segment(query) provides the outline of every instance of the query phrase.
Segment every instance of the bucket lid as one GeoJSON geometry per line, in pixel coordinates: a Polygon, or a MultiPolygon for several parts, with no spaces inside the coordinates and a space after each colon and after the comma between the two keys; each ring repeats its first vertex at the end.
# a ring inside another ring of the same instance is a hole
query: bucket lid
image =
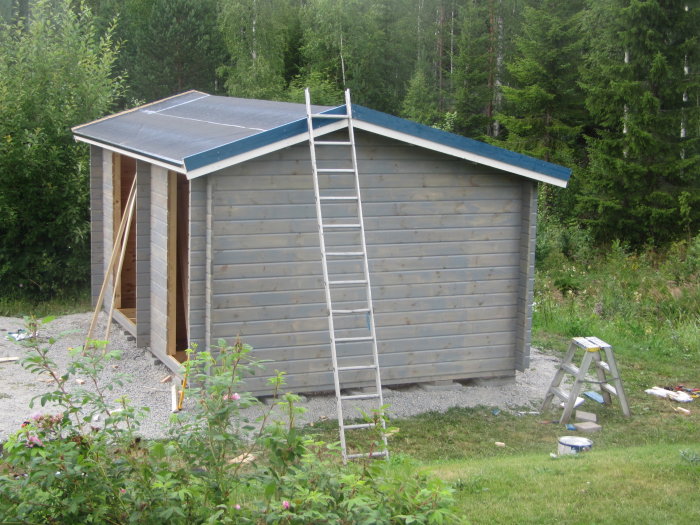
{"type": "Polygon", "coordinates": [[[559,443],[563,445],[575,447],[589,447],[593,445],[593,443],[590,439],[582,437],[576,436],[563,436],[559,438],[559,443]]]}

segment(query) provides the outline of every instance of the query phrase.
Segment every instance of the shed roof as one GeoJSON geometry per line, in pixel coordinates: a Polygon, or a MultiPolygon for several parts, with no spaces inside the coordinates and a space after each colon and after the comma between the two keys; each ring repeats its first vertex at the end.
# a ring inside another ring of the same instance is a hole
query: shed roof
{"type": "MultiPolygon", "coordinates": [[[[179,95],[139,107],[73,128],[75,139],[138,158],[186,174],[188,178],[194,178],[308,140],[306,106],[302,104],[216,96],[197,91],[189,91],[179,95]]],[[[533,179],[565,187],[570,175],[570,169],[481,142],[352,104],[354,127],[533,179]]],[[[347,126],[347,120],[324,119],[313,123],[318,137],[347,126]]],[[[345,105],[335,107],[313,106],[314,113],[345,114],[345,105]]]]}

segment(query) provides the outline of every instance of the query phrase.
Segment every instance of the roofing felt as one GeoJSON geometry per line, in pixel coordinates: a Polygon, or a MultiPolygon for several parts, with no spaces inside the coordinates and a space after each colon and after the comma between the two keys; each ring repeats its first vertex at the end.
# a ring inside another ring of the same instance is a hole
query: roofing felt
{"type": "MultiPolygon", "coordinates": [[[[235,164],[236,160],[296,138],[300,141],[308,134],[305,104],[289,103],[209,95],[198,91],[190,91],[175,96],[73,128],[73,132],[77,139],[157,161],[194,177],[221,168],[222,163],[235,164]]],[[[570,175],[569,169],[487,144],[353,104],[353,120],[356,127],[377,132],[387,132],[396,138],[541,180],[564,186],[570,175]]],[[[345,105],[336,107],[312,106],[313,113],[345,114],[345,105]]],[[[339,122],[334,119],[326,119],[313,123],[319,127],[339,122]]]]}

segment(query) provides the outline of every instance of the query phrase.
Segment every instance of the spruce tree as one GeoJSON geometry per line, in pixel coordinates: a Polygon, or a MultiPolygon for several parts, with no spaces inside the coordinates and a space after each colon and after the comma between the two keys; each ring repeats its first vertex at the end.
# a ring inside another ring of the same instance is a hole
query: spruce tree
{"type": "Polygon", "coordinates": [[[661,244],[682,234],[694,234],[700,225],[700,127],[698,115],[700,51],[698,35],[700,24],[700,8],[686,0],[591,0],[583,26],[590,38],[590,49],[583,71],[586,105],[597,123],[598,131],[588,138],[589,162],[576,210],[600,242],[622,239],[637,247],[648,243],[661,244]]]}
{"type": "MultiPolygon", "coordinates": [[[[506,66],[513,86],[503,86],[504,108],[496,117],[502,126],[502,136],[492,142],[508,149],[573,168],[579,165],[584,154],[582,132],[587,116],[578,79],[582,48],[582,41],[578,25],[578,16],[583,6],[583,0],[564,2],[556,0],[534,1],[524,9],[521,29],[514,39],[516,51],[506,66]]],[[[570,184],[569,190],[564,190],[546,185],[540,186],[540,208],[547,213],[564,218],[571,215],[572,199],[575,184],[570,184]]]]}

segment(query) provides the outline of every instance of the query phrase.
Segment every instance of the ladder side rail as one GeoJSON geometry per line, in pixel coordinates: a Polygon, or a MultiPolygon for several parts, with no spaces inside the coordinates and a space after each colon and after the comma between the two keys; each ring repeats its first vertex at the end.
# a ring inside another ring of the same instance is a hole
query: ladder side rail
{"type": "Polygon", "coordinates": [[[616,390],[617,394],[623,413],[626,417],[630,417],[631,414],[627,398],[624,390],[622,381],[612,348],[608,346],[604,348],[607,362],[609,366],[612,377],[612,381],[616,390]]]}
{"type": "MultiPolygon", "coordinates": [[[[346,89],[345,93],[346,113],[348,117],[348,135],[351,146],[350,147],[355,180],[355,192],[357,196],[357,206],[360,229],[361,244],[363,249],[363,264],[366,281],[366,287],[367,303],[370,310],[368,313],[372,343],[373,360],[376,367],[375,378],[376,389],[378,396],[379,408],[384,407],[376,334],[376,329],[371,289],[369,266],[361,195],[354,129],[354,125],[350,95],[350,90],[346,89]]],[[[382,431],[382,440],[388,457],[388,445],[386,436],[382,431]]],[[[381,421],[382,428],[385,429],[385,422],[382,416],[381,421]]]]}
{"type": "Polygon", "coordinates": [[[566,354],[558,368],[548,390],[542,405],[540,411],[544,412],[549,409],[552,401],[555,395],[552,390],[559,387],[566,373],[565,367],[567,364],[571,364],[576,351],[577,345],[573,340],[570,344],[566,354]]]}
{"type": "Polygon", "coordinates": [[[340,431],[341,449],[344,463],[347,462],[347,451],[343,424],[344,420],[339,378],[334,325],[332,311],[332,305],[325,245],[322,214],[315,147],[313,123],[309,88],[305,89],[305,98],[307,114],[307,123],[309,134],[310,156],[312,168],[316,213],[319,236],[324,287],[327,308],[333,370],[333,377],[336,396],[337,412],[340,431]]]}
{"type": "Polygon", "coordinates": [[[564,410],[560,419],[560,424],[567,424],[573,412],[574,406],[575,408],[576,399],[580,393],[582,384],[586,382],[586,375],[592,361],[594,352],[586,351],[584,358],[580,367],[579,372],[576,376],[570,392],[569,397],[565,405],[564,410]]]}
{"type": "MultiPolygon", "coordinates": [[[[605,369],[601,366],[602,360],[602,356],[600,355],[600,351],[593,353],[593,359],[595,362],[596,375],[599,383],[601,385],[607,384],[609,380],[606,374],[605,369]]],[[[607,391],[602,388],[600,394],[602,395],[604,403],[609,405],[612,404],[611,394],[607,391]]]]}

